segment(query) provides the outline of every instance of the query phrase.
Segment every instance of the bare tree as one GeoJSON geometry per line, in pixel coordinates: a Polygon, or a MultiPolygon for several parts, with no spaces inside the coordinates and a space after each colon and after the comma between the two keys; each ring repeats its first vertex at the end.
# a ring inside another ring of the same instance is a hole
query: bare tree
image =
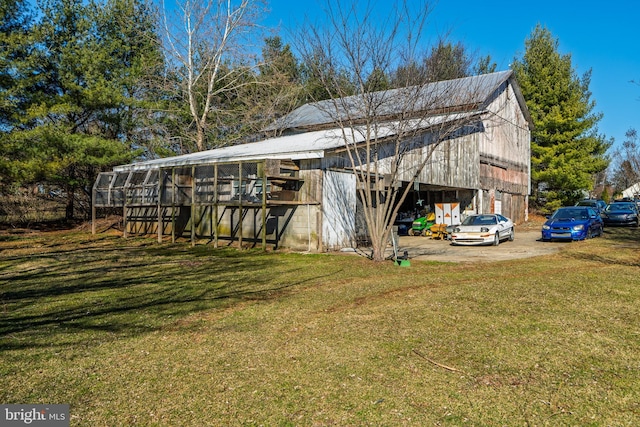
{"type": "Polygon", "coordinates": [[[618,149],[613,153],[614,165],[612,165],[612,180],[616,190],[621,191],[639,182],[640,182],[640,145],[636,129],[629,129],[625,135],[626,139],[618,149]]]}
{"type": "Polygon", "coordinates": [[[371,92],[371,83],[376,74],[392,75],[398,67],[419,64],[424,56],[427,17],[431,9],[426,1],[403,1],[383,17],[375,16],[371,8],[361,9],[357,2],[346,4],[336,0],[327,2],[325,26],[308,24],[296,44],[305,64],[315,64],[319,69],[312,70],[330,99],[315,104],[337,127],[345,143],[346,166],[357,178],[357,191],[362,207],[362,213],[372,247],[372,259],[378,261],[386,259],[384,254],[400,205],[411,190],[415,181],[432,162],[438,162],[444,151],[441,147],[472,120],[462,106],[469,106],[463,97],[468,94],[468,87],[462,92],[459,79],[433,85],[427,74],[405,73],[408,77],[407,86],[397,89],[371,92]],[[344,84],[336,79],[342,78],[347,74],[353,86],[344,84]],[[355,88],[355,94],[344,92],[344,88],[355,88]]]}
{"type": "Polygon", "coordinates": [[[257,24],[265,9],[262,0],[176,0],[171,13],[162,0],[163,12],[162,16],[163,42],[168,64],[179,87],[179,95],[188,105],[192,131],[191,136],[197,151],[208,150],[207,133],[211,123],[213,114],[223,114],[221,100],[244,85],[249,84],[252,69],[258,65],[247,59],[251,57],[249,50],[257,24]]]}

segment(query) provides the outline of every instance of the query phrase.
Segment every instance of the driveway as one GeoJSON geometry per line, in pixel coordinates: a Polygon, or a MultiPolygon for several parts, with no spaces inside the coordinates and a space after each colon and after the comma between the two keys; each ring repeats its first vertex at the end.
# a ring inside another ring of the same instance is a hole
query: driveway
{"type": "Polygon", "coordinates": [[[560,244],[540,241],[541,235],[540,230],[520,230],[516,227],[515,241],[504,241],[498,246],[452,246],[448,240],[435,240],[428,237],[406,236],[399,236],[399,257],[407,250],[410,259],[452,262],[476,262],[519,259],[555,253],[561,250],[564,245],[560,244]]]}

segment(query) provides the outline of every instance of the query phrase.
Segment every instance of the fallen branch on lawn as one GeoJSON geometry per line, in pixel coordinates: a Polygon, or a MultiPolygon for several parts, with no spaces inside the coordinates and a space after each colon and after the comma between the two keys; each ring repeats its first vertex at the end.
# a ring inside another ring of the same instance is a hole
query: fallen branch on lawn
{"type": "Polygon", "coordinates": [[[437,366],[450,371],[455,372],[463,372],[461,370],[441,364],[425,356],[419,352],[415,349],[411,350],[417,355],[429,362],[437,366]]]}

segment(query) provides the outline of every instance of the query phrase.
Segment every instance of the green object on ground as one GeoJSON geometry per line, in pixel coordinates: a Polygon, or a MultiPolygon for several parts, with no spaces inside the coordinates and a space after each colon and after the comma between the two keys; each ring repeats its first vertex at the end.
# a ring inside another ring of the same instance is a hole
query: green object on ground
{"type": "Polygon", "coordinates": [[[394,261],[394,265],[404,267],[409,267],[410,265],[410,261],[408,260],[404,260],[398,259],[394,261]]]}
{"type": "Polygon", "coordinates": [[[425,216],[418,218],[413,221],[411,229],[409,231],[409,235],[415,236],[416,235],[426,235],[429,231],[431,226],[435,224],[435,213],[430,213],[425,216]]]}

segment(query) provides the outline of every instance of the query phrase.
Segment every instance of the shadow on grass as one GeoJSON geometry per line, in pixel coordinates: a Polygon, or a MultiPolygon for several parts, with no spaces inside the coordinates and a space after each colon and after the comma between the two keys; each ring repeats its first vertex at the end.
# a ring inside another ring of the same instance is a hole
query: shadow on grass
{"type": "Polygon", "coordinates": [[[608,265],[618,265],[625,266],[640,267],[640,258],[638,255],[640,252],[640,228],[619,226],[617,227],[610,226],[605,229],[604,239],[608,242],[606,251],[597,250],[587,253],[582,252],[572,253],[570,256],[575,259],[593,261],[608,265]]]}
{"type": "Polygon", "coordinates": [[[62,248],[27,257],[0,258],[3,268],[0,273],[0,350],[58,345],[62,342],[81,344],[94,340],[98,341],[152,332],[192,314],[206,310],[227,308],[240,301],[261,301],[280,297],[291,289],[317,282],[320,278],[339,274],[339,265],[333,270],[309,268],[308,259],[301,256],[283,257],[256,251],[242,251],[204,247],[189,248],[181,245],[100,247],[87,246],[83,248],[62,248]]]}
{"type": "Polygon", "coordinates": [[[606,226],[604,234],[606,238],[614,239],[621,242],[634,243],[640,245],[640,227],[618,226],[606,226]]]}

